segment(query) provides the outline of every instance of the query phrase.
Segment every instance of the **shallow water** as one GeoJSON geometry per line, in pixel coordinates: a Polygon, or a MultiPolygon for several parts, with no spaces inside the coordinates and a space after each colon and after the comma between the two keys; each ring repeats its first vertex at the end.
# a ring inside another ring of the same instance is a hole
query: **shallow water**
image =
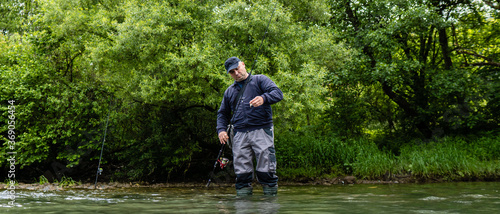
{"type": "Polygon", "coordinates": [[[38,191],[16,190],[15,206],[9,206],[8,191],[1,192],[0,213],[500,213],[500,182],[475,182],[470,183],[413,184],[373,185],[369,184],[322,186],[280,186],[278,196],[272,197],[263,196],[261,188],[255,187],[253,196],[245,197],[236,197],[234,188],[211,188],[207,189],[201,186],[197,188],[135,188],[104,190],[80,190],[76,189],[61,191],[38,191]]]}

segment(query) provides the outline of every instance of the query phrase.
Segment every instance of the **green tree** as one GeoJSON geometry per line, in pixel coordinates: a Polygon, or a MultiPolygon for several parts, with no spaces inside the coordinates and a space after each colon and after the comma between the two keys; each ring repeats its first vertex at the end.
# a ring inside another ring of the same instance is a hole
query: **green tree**
{"type": "Polygon", "coordinates": [[[26,32],[33,32],[35,29],[34,23],[35,15],[38,14],[38,5],[37,1],[33,0],[2,0],[0,3],[0,32],[4,34],[9,34],[18,33],[22,35],[26,32]]]}
{"type": "Polygon", "coordinates": [[[488,123],[487,118],[480,118],[485,112],[484,104],[490,101],[482,87],[488,78],[480,73],[477,68],[462,66],[462,61],[453,45],[459,43],[453,37],[458,34],[457,29],[472,26],[477,29],[486,30],[495,24],[495,20],[485,20],[484,13],[480,13],[480,6],[468,1],[427,1],[423,0],[407,1],[355,1],[346,0],[333,2],[332,11],[333,16],[331,23],[349,47],[355,50],[351,61],[347,62],[342,69],[332,73],[330,81],[333,85],[333,93],[341,93],[336,90],[349,90],[359,87],[360,93],[353,97],[359,101],[351,99],[348,107],[366,106],[354,112],[366,111],[375,119],[367,123],[380,124],[386,130],[399,130],[409,133],[415,130],[423,136],[428,138],[455,131],[473,128],[479,123],[488,123]],[[378,111],[369,106],[386,106],[378,111]],[[467,19],[481,20],[475,23],[466,23],[467,19]],[[374,89],[383,93],[369,93],[374,89]],[[392,108],[390,103],[394,103],[397,108],[392,108]]]}

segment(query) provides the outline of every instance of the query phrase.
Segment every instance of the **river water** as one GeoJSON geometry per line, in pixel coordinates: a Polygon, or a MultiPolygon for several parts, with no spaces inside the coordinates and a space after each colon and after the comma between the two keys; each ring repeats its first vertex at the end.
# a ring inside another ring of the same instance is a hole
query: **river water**
{"type": "Polygon", "coordinates": [[[278,196],[263,196],[261,188],[254,187],[254,196],[244,197],[236,197],[234,188],[226,188],[212,187],[208,189],[202,186],[193,188],[129,188],[105,190],[93,190],[73,189],[61,191],[38,191],[16,190],[14,206],[9,206],[8,191],[1,192],[0,213],[172,213],[364,213],[486,213],[491,214],[500,212],[500,182],[474,182],[468,183],[410,184],[365,184],[321,186],[280,186],[278,196]]]}

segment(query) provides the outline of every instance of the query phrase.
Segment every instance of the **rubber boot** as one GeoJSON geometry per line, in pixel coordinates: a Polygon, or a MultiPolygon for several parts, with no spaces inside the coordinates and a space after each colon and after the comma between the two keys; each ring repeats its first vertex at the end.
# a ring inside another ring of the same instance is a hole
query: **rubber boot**
{"type": "Polygon", "coordinates": [[[240,189],[236,189],[237,195],[238,196],[249,196],[253,194],[253,188],[251,187],[244,187],[240,189]]]}
{"type": "Polygon", "coordinates": [[[264,195],[268,195],[273,196],[277,195],[278,185],[276,185],[272,187],[271,187],[267,185],[263,185],[263,189],[264,195]]]}

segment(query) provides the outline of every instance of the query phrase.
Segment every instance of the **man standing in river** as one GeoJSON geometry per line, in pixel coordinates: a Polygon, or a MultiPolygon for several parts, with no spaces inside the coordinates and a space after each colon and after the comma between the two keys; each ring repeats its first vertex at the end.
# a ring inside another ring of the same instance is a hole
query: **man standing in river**
{"type": "Polygon", "coordinates": [[[232,140],[232,147],[234,168],[236,175],[236,187],[237,195],[251,195],[253,190],[251,184],[253,180],[254,170],[253,159],[256,159],[255,173],[259,182],[263,186],[264,194],[269,195],[276,195],[278,187],[276,172],[276,157],[274,145],[274,136],[271,104],[277,103],[283,99],[283,94],[273,81],[264,75],[248,75],[244,62],[236,57],[231,57],[225,61],[225,69],[236,82],[227,88],[224,94],[220,109],[218,110],[217,125],[218,137],[223,145],[229,140],[229,136],[226,131],[228,124],[232,124],[234,128],[232,140]],[[240,90],[244,90],[243,94],[239,95],[240,90]]]}

